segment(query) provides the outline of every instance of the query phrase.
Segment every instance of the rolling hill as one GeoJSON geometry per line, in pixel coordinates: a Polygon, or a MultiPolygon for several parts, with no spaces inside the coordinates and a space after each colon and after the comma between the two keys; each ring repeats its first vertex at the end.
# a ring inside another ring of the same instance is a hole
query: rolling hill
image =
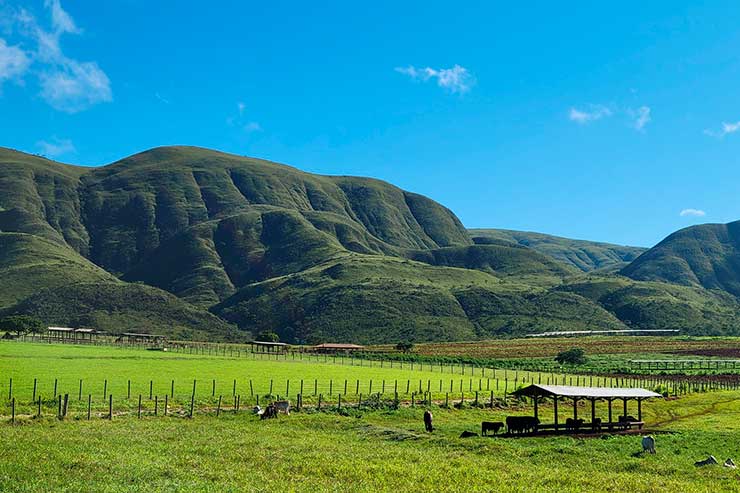
{"type": "Polygon", "coordinates": [[[588,272],[599,269],[617,269],[625,266],[647,250],[646,248],[625,246],[581,240],[576,240],[539,233],[508,230],[502,229],[469,229],[469,234],[475,243],[484,243],[493,240],[500,242],[509,242],[525,246],[559,261],[570,265],[584,272],[588,272]]]}
{"type": "Polygon", "coordinates": [[[158,147],[101,167],[83,169],[0,147],[0,276],[0,314],[32,313],[50,324],[95,326],[114,333],[128,330],[164,332],[174,336],[234,340],[268,328],[290,342],[346,341],[367,343],[488,338],[549,330],[667,326],[681,320],[687,333],[730,332],[738,310],[736,298],[718,295],[698,285],[679,286],[665,282],[644,282],[606,273],[640,253],[639,249],[500,230],[466,230],[453,212],[428,198],[371,178],[313,175],[285,165],[200,148],[158,147]],[[583,274],[598,269],[596,276],[583,274]]]}
{"type": "Polygon", "coordinates": [[[673,233],[622,270],[622,274],[635,280],[661,281],[690,286],[698,286],[708,289],[716,289],[726,291],[736,296],[740,296],[740,221],[727,224],[706,224],[689,227],[673,233]]]}

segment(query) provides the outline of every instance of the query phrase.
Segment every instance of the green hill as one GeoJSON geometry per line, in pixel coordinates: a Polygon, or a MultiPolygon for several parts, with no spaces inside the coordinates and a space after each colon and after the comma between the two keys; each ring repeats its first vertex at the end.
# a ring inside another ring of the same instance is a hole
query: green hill
{"type": "Polygon", "coordinates": [[[572,266],[584,272],[600,269],[609,269],[620,268],[635,259],[647,249],[639,247],[623,246],[605,243],[571,239],[539,233],[497,229],[469,229],[469,234],[475,243],[485,243],[492,240],[499,242],[511,242],[530,248],[554,259],[572,266]]]}
{"type": "Polygon", "coordinates": [[[740,297],[740,221],[727,224],[707,224],[689,227],[673,233],[622,270],[622,274],[637,280],[658,280],[690,286],[699,286],[709,289],[720,289],[740,297]]]}
{"type": "Polygon", "coordinates": [[[269,328],[289,342],[343,341],[368,343],[486,338],[552,330],[679,326],[689,333],[732,333],[737,311],[737,299],[701,288],[631,280],[607,273],[638,254],[640,249],[500,230],[466,230],[451,211],[427,198],[370,178],[318,176],[276,163],[192,147],[164,147],[147,151],[99,168],[77,168],[0,147],[0,314],[29,312],[53,324],[94,326],[114,333],[131,330],[166,333],[174,336],[233,340],[269,328]],[[584,275],[583,270],[598,269],[598,275],[584,275]]]}

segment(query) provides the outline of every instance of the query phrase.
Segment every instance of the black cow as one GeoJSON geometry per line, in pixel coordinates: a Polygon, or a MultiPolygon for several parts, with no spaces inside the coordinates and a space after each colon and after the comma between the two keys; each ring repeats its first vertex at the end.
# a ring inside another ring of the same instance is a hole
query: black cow
{"type": "Polygon", "coordinates": [[[584,420],[579,418],[580,419],[567,418],[565,423],[567,432],[568,431],[577,431],[583,426],[584,422],[584,420]]]}
{"type": "Polygon", "coordinates": [[[538,418],[531,416],[508,416],[506,419],[506,424],[509,434],[536,432],[540,422],[538,418]]]}
{"type": "Polygon", "coordinates": [[[481,427],[481,436],[487,436],[488,431],[493,431],[494,436],[503,428],[504,424],[503,422],[491,422],[483,421],[481,427]]]}
{"type": "Polygon", "coordinates": [[[592,429],[595,433],[595,431],[599,431],[601,430],[602,422],[601,418],[594,418],[592,421],[592,429]]]}

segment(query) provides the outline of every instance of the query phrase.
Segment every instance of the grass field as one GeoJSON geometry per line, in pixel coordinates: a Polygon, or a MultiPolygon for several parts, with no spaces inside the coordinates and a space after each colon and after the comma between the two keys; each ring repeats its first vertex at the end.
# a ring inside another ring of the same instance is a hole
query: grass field
{"type": "MultiPolygon", "coordinates": [[[[447,392],[459,401],[462,392],[469,401],[480,390],[480,400],[489,398],[492,390],[497,399],[525,383],[556,378],[562,383],[562,374],[486,370],[463,365],[447,365],[375,361],[302,355],[276,356],[245,354],[229,357],[159,352],[103,346],[54,345],[37,343],[5,343],[0,346],[0,415],[9,415],[8,397],[15,397],[18,414],[35,413],[34,384],[36,379],[36,397],[43,396],[44,413],[50,413],[54,408],[53,396],[68,393],[71,397],[70,406],[75,412],[87,407],[87,395],[92,395],[93,410],[108,410],[108,395],[113,395],[115,409],[129,410],[137,403],[139,394],[145,397],[145,408],[153,407],[148,401],[151,382],[152,396],[171,396],[170,405],[182,407],[189,404],[196,380],[196,404],[207,407],[213,406],[221,394],[233,404],[233,394],[241,395],[243,406],[256,404],[256,396],[289,396],[293,398],[300,392],[307,403],[316,403],[320,393],[325,404],[338,403],[338,394],[343,394],[346,403],[356,403],[359,397],[381,392],[389,399],[397,389],[400,400],[411,400],[411,393],[431,391],[434,399],[444,399],[447,392]]],[[[584,382],[569,374],[566,381],[584,382]]]]}
{"type": "MultiPolygon", "coordinates": [[[[22,416],[11,426],[6,413],[0,420],[0,491],[266,491],[270,490],[307,491],[740,491],[739,472],[718,466],[697,469],[692,464],[712,453],[721,462],[728,458],[740,461],[740,391],[693,393],[679,398],[646,402],[643,407],[644,418],[657,441],[658,455],[641,456],[640,436],[503,438],[458,438],[463,430],[479,431],[481,420],[502,420],[508,415],[533,413],[525,403],[510,402],[507,407],[446,409],[433,405],[436,432],[423,433],[422,407],[393,409],[348,409],[341,413],[309,411],[262,422],[250,413],[202,411],[189,420],[180,414],[153,417],[149,411],[139,420],[134,412],[116,415],[111,422],[96,415],[89,422],[73,407],[69,418],[59,422],[50,411],[41,419],[22,416]]],[[[177,393],[190,396],[193,377],[204,382],[200,403],[209,403],[212,379],[217,379],[217,393],[232,394],[233,377],[264,390],[270,381],[343,379],[375,380],[440,378],[439,372],[293,361],[282,362],[199,356],[111,348],[9,343],[0,345],[0,381],[13,374],[20,394],[28,393],[28,379],[44,382],[37,390],[48,393],[51,378],[75,397],[80,377],[102,393],[101,381],[110,375],[109,392],[124,394],[128,375],[135,384],[136,394],[148,392],[148,381],[154,377],[157,393],[168,393],[171,379],[182,380],[177,393]]],[[[541,405],[542,420],[552,419],[552,406],[541,405]]],[[[7,395],[0,394],[0,401],[7,411],[7,395]]],[[[599,404],[597,414],[604,416],[606,404],[599,404]]],[[[573,412],[564,404],[561,417],[573,412]]]]}

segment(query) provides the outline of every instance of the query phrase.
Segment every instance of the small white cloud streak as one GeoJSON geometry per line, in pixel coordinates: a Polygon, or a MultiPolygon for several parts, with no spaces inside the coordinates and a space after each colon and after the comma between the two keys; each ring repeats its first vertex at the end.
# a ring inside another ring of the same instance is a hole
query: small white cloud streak
{"type": "Polygon", "coordinates": [[[43,140],[36,143],[36,146],[40,153],[46,156],[53,157],[57,157],[66,154],[76,152],[76,148],[70,139],[61,139],[54,137],[49,141],[45,141],[43,140]]]}
{"type": "Polygon", "coordinates": [[[4,80],[19,79],[23,76],[29,67],[31,62],[29,55],[22,49],[18,46],[9,46],[4,39],[0,38],[0,86],[4,80]]]}
{"type": "Polygon", "coordinates": [[[241,116],[243,115],[246,108],[246,105],[242,102],[238,102],[237,105],[239,116],[241,116]]]}
{"type": "Polygon", "coordinates": [[[437,85],[453,93],[463,94],[469,91],[475,83],[475,79],[468,69],[456,64],[452,68],[444,69],[434,69],[430,67],[421,68],[417,68],[413,66],[403,67],[396,67],[394,71],[408,76],[413,79],[425,81],[432,79],[436,79],[437,85]]]}
{"type": "Polygon", "coordinates": [[[651,109],[647,106],[642,106],[636,110],[635,115],[636,116],[634,125],[636,130],[642,131],[647,124],[651,121],[651,109]]]}
{"type": "Polygon", "coordinates": [[[706,212],[702,210],[698,209],[688,208],[687,209],[683,209],[680,213],[680,217],[702,217],[706,216],[706,212]]]}
{"type": "Polygon", "coordinates": [[[722,127],[719,131],[715,131],[708,129],[704,129],[704,134],[714,137],[718,138],[722,138],[727,135],[737,132],[740,128],[740,121],[732,123],[723,122],[722,127]]]}
{"type": "Polygon", "coordinates": [[[588,110],[582,110],[572,107],[569,112],[569,118],[570,120],[582,125],[608,117],[612,115],[612,111],[604,105],[591,105],[588,110]]]}
{"type": "Polygon", "coordinates": [[[159,92],[155,92],[155,95],[156,99],[163,103],[168,105],[171,104],[170,100],[169,100],[161,95],[159,92]]]}
{"type": "Polygon", "coordinates": [[[247,133],[251,133],[255,132],[262,131],[262,129],[261,125],[257,122],[248,122],[245,126],[244,124],[243,130],[247,133]]]}

